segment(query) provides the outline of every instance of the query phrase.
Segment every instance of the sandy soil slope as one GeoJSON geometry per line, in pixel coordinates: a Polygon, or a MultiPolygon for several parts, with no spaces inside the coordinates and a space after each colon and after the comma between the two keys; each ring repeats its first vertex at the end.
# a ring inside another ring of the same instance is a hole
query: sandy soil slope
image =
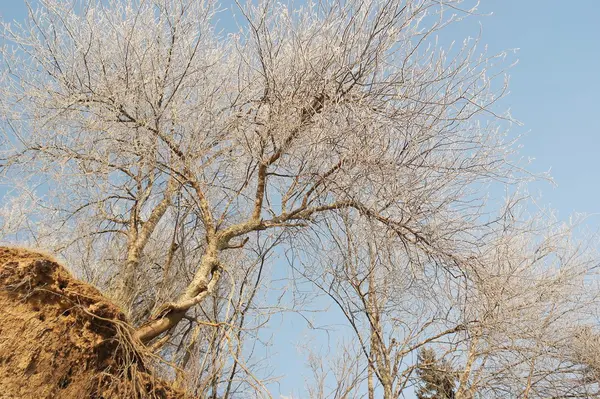
{"type": "Polygon", "coordinates": [[[24,249],[0,247],[0,398],[154,398],[177,399],[186,397],[152,375],[147,357],[131,337],[131,328],[127,325],[124,315],[95,288],[75,279],[57,262],[50,256],[24,249]]]}

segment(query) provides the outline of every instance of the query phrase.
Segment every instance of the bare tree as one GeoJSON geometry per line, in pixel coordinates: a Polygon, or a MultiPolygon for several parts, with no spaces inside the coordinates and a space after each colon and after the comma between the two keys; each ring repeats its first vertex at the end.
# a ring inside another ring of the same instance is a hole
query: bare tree
{"type": "Polygon", "coordinates": [[[438,387],[457,398],[521,397],[534,398],[557,397],[595,397],[597,380],[589,377],[593,369],[591,356],[584,356],[583,341],[593,342],[588,332],[598,305],[598,265],[594,242],[575,238],[574,226],[559,224],[544,212],[530,218],[524,208],[525,198],[515,197],[495,221],[503,227],[486,233],[478,253],[465,260],[461,269],[441,269],[427,261],[417,263],[406,259],[403,248],[381,246],[387,241],[375,234],[363,245],[357,239],[364,228],[346,223],[340,240],[331,248],[319,248],[318,252],[328,254],[317,267],[305,267],[305,275],[334,301],[347,319],[363,356],[363,371],[360,385],[369,398],[381,395],[386,398],[397,398],[413,386],[422,384],[422,350],[435,351],[441,356],[436,362],[448,365],[443,386],[438,387]]]}
{"type": "MultiPolygon", "coordinates": [[[[502,131],[511,116],[497,112],[495,104],[507,91],[502,62],[507,54],[481,55],[477,40],[469,39],[444,51],[436,37],[447,25],[473,13],[475,5],[459,0],[363,0],[312,2],[295,5],[263,1],[236,6],[237,29],[219,26],[219,9],[212,2],[199,0],[107,0],[76,1],[42,0],[24,25],[4,25],[0,101],[4,132],[2,175],[5,182],[18,181],[39,195],[39,218],[33,219],[30,236],[59,251],[92,280],[100,281],[136,323],[138,339],[196,376],[189,380],[173,369],[179,384],[213,398],[235,394],[240,379],[258,395],[268,394],[262,380],[251,371],[252,357],[241,348],[244,339],[269,318],[270,312],[253,305],[263,284],[265,260],[276,248],[313,263],[302,271],[344,308],[367,361],[367,382],[373,398],[375,377],[388,397],[398,397],[412,380],[415,350],[446,338],[453,340],[451,353],[461,353],[465,363],[457,394],[476,386],[482,339],[490,331],[501,331],[468,296],[495,293],[484,265],[499,250],[506,214],[496,217],[483,189],[493,182],[512,185],[528,179],[513,156],[514,146],[502,131]],[[329,250],[339,250],[349,262],[337,268],[324,267],[331,259],[329,250]]],[[[341,378],[349,389],[355,389],[356,364],[341,378]]],[[[544,285],[543,274],[532,274],[536,284],[544,285]]],[[[524,265],[536,266],[528,252],[524,265]]],[[[511,301],[504,293],[496,301],[511,301]]]]}

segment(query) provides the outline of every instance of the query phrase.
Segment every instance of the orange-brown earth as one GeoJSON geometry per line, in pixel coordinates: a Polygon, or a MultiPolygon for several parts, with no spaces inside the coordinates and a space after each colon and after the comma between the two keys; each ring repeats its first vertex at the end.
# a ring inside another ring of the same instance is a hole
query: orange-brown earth
{"type": "Polygon", "coordinates": [[[154,377],[143,350],[132,337],[130,328],[122,312],[95,288],[72,277],[66,269],[50,256],[25,249],[0,247],[0,398],[107,398],[153,398],[178,399],[186,396],[154,377]]]}

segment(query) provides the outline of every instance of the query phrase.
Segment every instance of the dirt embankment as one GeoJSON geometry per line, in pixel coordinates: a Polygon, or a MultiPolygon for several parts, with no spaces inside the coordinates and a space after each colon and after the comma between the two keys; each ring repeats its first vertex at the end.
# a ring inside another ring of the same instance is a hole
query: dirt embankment
{"type": "Polygon", "coordinates": [[[62,266],[49,256],[24,249],[0,247],[0,398],[97,398],[146,398],[183,399],[184,395],[154,377],[149,369],[142,353],[131,337],[131,330],[119,309],[111,303],[96,289],[72,277],[62,266]]]}

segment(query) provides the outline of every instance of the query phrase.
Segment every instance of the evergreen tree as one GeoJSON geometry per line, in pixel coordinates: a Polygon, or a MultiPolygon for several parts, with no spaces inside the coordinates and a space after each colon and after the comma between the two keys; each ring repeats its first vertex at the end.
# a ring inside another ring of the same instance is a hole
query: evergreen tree
{"type": "Polygon", "coordinates": [[[420,380],[418,389],[416,395],[418,399],[455,399],[455,375],[450,365],[447,361],[437,358],[434,349],[425,348],[419,352],[418,357],[417,374],[420,380]]]}

